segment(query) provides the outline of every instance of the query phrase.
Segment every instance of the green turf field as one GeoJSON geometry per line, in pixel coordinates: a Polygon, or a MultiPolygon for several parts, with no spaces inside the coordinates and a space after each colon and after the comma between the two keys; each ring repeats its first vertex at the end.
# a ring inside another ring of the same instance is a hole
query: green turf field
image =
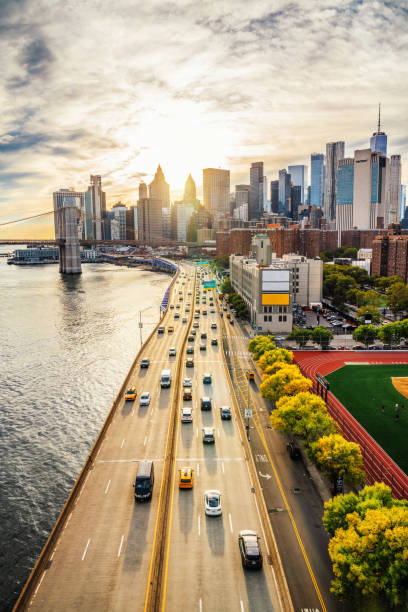
{"type": "Polygon", "coordinates": [[[408,365],[394,365],[347,365],[326,376],[330,384],[330,390],[368,432],[383,448],[405,473],[408,473],[408,399],[395,390],[390,377],[408,377],[408,365]],[[395,420],[395,403],[399,403],[399,421],[395,420]],[[385,407],[384,414],[382,410],[383,403],[385,407]]]}

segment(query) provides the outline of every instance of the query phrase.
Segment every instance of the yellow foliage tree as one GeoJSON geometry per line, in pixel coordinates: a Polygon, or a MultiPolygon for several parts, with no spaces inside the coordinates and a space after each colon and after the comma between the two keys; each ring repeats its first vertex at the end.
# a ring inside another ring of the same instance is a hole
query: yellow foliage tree
{"type": "Polygon", "coordinates": [[[266,370],[267,367],[273,365],[277,362],[285,362],[289,364],[293,362],[293,352],[285,349],[277,348],[277,349],[266,351],[259,359],[258,364],[262,370],[266,370]]]}
{"type": "Polygon", "coordinates": [[[336,481],[340,476],[347,482],[352,485],[358,484],[363,482],[365,478],[365,473],[363,469],[363,461],[360,446],[353,442],[349,442],[339,434],[331,434],[320,438],[320,439],[310,445],[309,453],[316,463],[331,479],[336,491],[336,481]]]}
{"type": "Polygon", "coordinates": [[[270,351],[276,349],[276,345],[273,341],[273,336],[268,336],[270,337],[260,335],[256,337],[249,341],[248,346],[248,350],[253,354],[253,358],[257,361],[266,351],[270,351]]]}
{"type": "Polygon", "coordinates": [[[317,440],[319,437],[333,433],[337,433],[338,429],[334,421],[327,412],[326,404],[320,397],[308,392],[301,392],[293,397],[283,396],[276,403],[276,410],[273,411],[270,418],[273,427],[282,433],[292,435],[296,435],[306,440],[307,444],[317,440]]]}
{"type": "Polygon", "coordinates": [[[296,366],[287,364],[272,375],[263,377],[264,379],[260,386],[261,395],[266,399],[274,402],[284,395],[294,395],[303,391],[309,391],[312,386],[312,382],[301,375],[300,371],[296,366]]]}
{"type": "MultiPolygon", "coordinates": [[[[300,370],[296,364],[289,364],[283,361],[275,361],[274,363],[265,367],[263,376],[269,376],[274,374],[280,369],[284,368],[288,371],[292,371],[294,375],[300,374],[300,370]]],[[[260,361],[264,358],[261,357],[260,361]]]]}

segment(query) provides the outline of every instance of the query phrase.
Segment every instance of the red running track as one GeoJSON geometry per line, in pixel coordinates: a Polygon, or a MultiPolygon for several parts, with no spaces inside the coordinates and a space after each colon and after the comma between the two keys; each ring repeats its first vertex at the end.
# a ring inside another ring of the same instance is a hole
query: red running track
{"type": "MultiPolygon", "coordinates": [[[[383,449],[358,422],[332,393],[328,391],[327,398],[327,407],[330,414],[339,424],[345,438],[358,443],[361,448],[368,482],[381,481],[390,486],[394,497],[401,498],[408,498],[408,477],[383,449]]],[[[388,352],[375,353],[366,351],[335,351],[331,352],[321,351],[294,351],[294,358],[304,375],[312,379],[314,391],[317,393],[316,374],[326,375],[351,362],[355,362],[363,364],[408,364],[408,351],[388,352]]]]}

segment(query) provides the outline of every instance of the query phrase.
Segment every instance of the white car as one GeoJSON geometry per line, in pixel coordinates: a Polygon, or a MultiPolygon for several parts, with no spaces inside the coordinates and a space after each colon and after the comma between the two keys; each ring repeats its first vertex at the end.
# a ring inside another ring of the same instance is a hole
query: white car
{"type": "Polygon", "coordinates": [[[205,510],[205,514],[209,516],[218,516],[222,514],[221,497],[221,492],[217,490],[208,490],[204,492],[205,510]]]}
{"type": "Polygon", "coordinates": [[[184,423],[192,423],[193,419],[192,414],[192,408],[190,407],[183,407],[181,413],[181,422],[184,423]]]}
{"type": "Polygon", "coordinates": [[[175,347],[171,347],[169,350],[169,357],[176,356],[176,349],[175,347]]]}
{"type": "Polygon", "coordinates": [[[192,387],[192,379],[190,378],[184,378],[183,381],[183,387],[192,387]]]}
{"type": "Polygon", "coordinates": [[[151,396],[149,392],[143,392],[140,397],[139,404],[141,406],[147,406],[149,405],[151,400],[151,396]]]}

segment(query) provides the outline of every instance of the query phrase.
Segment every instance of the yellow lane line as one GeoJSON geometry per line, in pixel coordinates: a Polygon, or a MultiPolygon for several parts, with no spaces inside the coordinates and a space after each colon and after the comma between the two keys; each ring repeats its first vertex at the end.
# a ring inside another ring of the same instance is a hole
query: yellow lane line
{"type": "MultiPolygon", "coordinates": [[[[260,437],[262,444],[265,449],[268,458],[285,505],[301,550],[313,584],[322,608],[323,612],[328,612],[324,602],[306,552],[293,515],[285,494],[274,462],[270,453],[268,445],[265,438],[264,433],[259,424],[259,414],[256,406],[254,404],[255,412],[257,417],[258,423],[253,419],[257,431],[260,437]]],[[[246,401],[244,396],[240,385],[238,385],[239,390],[243,399],[246,401]]]]}

